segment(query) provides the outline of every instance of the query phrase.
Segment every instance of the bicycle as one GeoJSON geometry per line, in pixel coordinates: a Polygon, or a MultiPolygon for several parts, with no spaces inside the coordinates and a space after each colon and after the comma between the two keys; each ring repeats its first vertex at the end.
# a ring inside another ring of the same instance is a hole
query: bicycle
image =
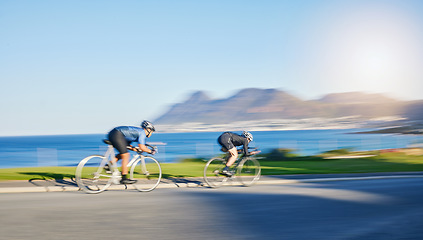
{"type": "MultiPolygon", "coordinates": [[[[243,186],[251,186],[255,184],[259,179],[261,175],[261,169],[260,165],[258,161],[254,155],[246,156],[239,158],[235,161],[234,166],[230,169],[234,173],[230,176],[222,174],[222,170],[226,165],[227,160],[230,156],[228,152],[224,158],[216,157],[209,160],[206,164],[204,170],[204,179],[207,184],[212,188],[217,188],[221,186],[226,182],[236,177],[243,186]]],[[[253,152],[258,151],[255,147],[253,152]]]]}
{"type": "MultiPolygon", "coordinates": [[[[115,156],[114,148],[109,140],[102,140],[109,146],[103,157],[100,155],[92,155],[81,160],[76,169],[75,177],[77,185],[81,189],[87,193],[99,193],[105,191],[113,184],[120,184],[121,175],[116,162],[112,162],[115,156]]],[[[131,179],[136,179],[138,183],[132,184],[139,192],[148,192],[154,190],[160,182],[162,176],[162,172],[160,164],[156,159],[150,156],[145,156],[142,151],[137,148],[134,149],[136,153],[128,163],[128,167],[131,179]]],[[[153,150],[157,151],[157,147],[146,144],[147,147],[153,150]]]]}

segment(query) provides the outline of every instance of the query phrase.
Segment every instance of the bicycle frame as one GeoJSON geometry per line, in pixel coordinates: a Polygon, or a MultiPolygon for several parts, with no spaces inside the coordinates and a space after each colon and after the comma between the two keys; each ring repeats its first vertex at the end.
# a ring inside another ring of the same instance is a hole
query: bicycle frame
{"type": "MultiPolygon", "coordinates": [[[[243,158],[244,158],[244,156],[242,157],[237,157],[237,158],[231,167],[233,169],[238,169],[238,167],[242,159],[243,158]]],[[[224,159],[224,163],[226,164],[228,160],[228,158],[231,156],[228,152],[223,159],[224,159]]],[[[233,175],[229,178],[231,178],[235,175],[233,175]]]]}
{"type": "MultiPolygon", "coordinates": [[[[241,157],[237,157],[237,158],[231,167],[231,168],[236,169],[237,169],[242,160],[246,157],[248,156],[244,155],[241,157]]],[[[227,153],[226,154],[223,159],[225,160],[225,164],[227,162],[229,157],[231,156],[229,152],[227,153]]]]}
{"type": "MultiPolygon", "coordinates": [[[[102,162],[100,166],[102,169],[107,163],[108,162],[112,162],[113,164],[112,169],[113,167],[113,172],[118,171],[117,161],[114,161],[115,157],[115,153],[114,148],[112,145],[108,145],[108,148],[104,156],[104,157],[106,161],[102,162]]],[[[136,152],[138,153],[132,157],[132,158],[127,165],[128,169],[129,168],[140,158],[141,158],[142,170],[143,174],[147,174],[148,176],[148,171],[146,170],[145,157],[145,156],[140,153],[136,152]]]]}

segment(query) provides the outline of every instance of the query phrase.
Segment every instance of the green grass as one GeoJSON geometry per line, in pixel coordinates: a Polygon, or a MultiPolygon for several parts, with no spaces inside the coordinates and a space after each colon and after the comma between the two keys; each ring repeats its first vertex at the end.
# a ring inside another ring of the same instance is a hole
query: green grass
{"type": "Polygon", "coordinates": [[[0,180],[24,180],[43,179],[47,180],[54,179],[58,180],[65,179],[73,178],[75,173],[75,167],[35,167],[33,168],[12,168],[0,169],[0,180]]]}
{"type": "MultiPolygon", "coordinates": [[[[373,157],[352,159],[325,159],[321,156],[294,156],[284,157],[282,161],[275,161],[275,158],[267,158],[264,154],[265,160],[260,160],[263,175],[307,174],[351,173],[386,172],[398,172],[423,171],[423,156],[409,156],[402,153],[387,153],[383,154],[379,154],[373,157]],[[273,159],[272,161],[265,159],[273,159]]],[[[70,179],[74,178],[75,167],[36,167],[34,168],[22,168],[0,169],[0,181],[9,180],[32,180],[37,179],[54,180],[70,179]]],[[[180,163],[161,163],[164,178],[191,177],[202,177],[205,164],[205,160],[199,159],[188,159],[180,163]]]]}
{"type": "Polygon", "coordinates": [[[389,156],[379,156],[367,158],[347,159],[327,160],[323,159],[317,160],[304,160],[279,162],[261,161],[263,175],[303,174],[319,174],[342,173],[359,173],[382,172],[402,172],[423,171],[423,157],[406,157],[394,156],[389,156]]]}

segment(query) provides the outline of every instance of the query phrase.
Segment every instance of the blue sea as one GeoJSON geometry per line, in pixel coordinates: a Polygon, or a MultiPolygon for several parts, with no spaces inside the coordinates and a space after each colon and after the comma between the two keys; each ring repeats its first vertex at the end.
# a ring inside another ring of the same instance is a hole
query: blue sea
{"type": "MultiPolygon", "coordinates": [[[[350,134],[364,129],[344,129],[342,130],[301,130],[279,131],[262,131],[252,132],[255,140],[249,145],[257,147],[263,152],[267,152],[275,148],[285,148],[294,149],[297,154],[310,155],[341,148],[349,148],[357,151],[407,147],[415,143],[422,143],[423,136],[411,135],[385,134],[350,134]]],[[[36,136],[0,137],[0,168],[49,166],[76,166],[80,160],[89,155],[96,154],[103,154],[108,146],[101,141],[105,138],[105,134],[91,134],[89,135],[70,135],[36,136]]],[[[220,153],[220,148],[216,140],[222,132],[196,132],[192,133],[155,133],[147,142],[162,143],[166,145],[158,145],[159,153],[155,156],[160,162],[167,163],[176,162],[184,158],[195,157],[209,158],[220,153]]]]}

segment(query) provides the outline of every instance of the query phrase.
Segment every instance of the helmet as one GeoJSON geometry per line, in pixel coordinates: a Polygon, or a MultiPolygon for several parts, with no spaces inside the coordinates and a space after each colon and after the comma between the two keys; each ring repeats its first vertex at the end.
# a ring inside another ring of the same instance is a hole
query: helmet
{"type": "Polygon", "coordinates": [[[149,129],[153,131],[154,133],[155,129],[152,123],[148,121],[144,120],[141,124],[141,127],[144,129],[149,129]]]}
{"type": "Polygon", "coordinates": [[[250,132],[246,131],[245,132],[244,130],[242,135],[250,141],[253,141],[253,136],[250,132]]]}

